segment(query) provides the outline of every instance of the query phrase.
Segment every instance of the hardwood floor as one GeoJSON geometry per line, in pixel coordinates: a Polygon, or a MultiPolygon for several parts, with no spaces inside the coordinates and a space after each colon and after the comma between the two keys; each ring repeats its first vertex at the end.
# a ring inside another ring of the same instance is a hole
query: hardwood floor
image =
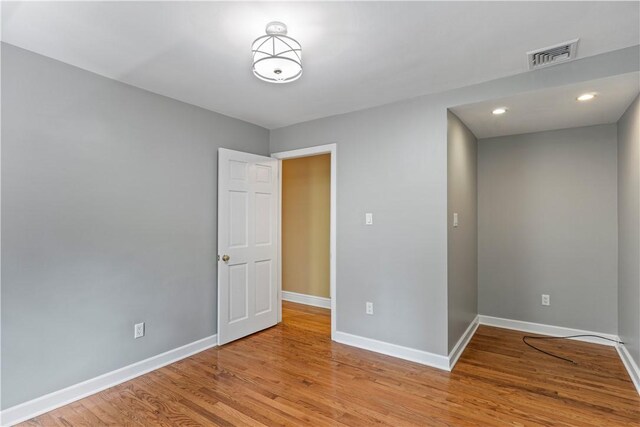
{"type": "Polygon", "coordinates": [[[222,425],[260,426],[283,425],[380,425],[401,426],[534,425],[623,426],[640,425],[640,400],[614,348],[573,341],[536,342],[543,348],[569,356],[578,362],[577,366],[548,357],[525,346],[519,332],[481,326],[451,373],[329,341],[330,319],[328,310],[289,303],[284,303],[283,324],[219,348],[214,348],[48,413],[22,424],[26,426],[54,426],[109,425],[126,426],[155,425],[168,426],[222,425]]]}

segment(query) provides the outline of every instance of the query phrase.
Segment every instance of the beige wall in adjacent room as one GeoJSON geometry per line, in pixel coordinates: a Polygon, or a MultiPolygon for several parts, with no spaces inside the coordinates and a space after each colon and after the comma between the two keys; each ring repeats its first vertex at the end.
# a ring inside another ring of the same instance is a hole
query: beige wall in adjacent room
{"type": "Polygon", "coordinates": [[[329,273],[330,203],[330,154],[284,160],[282,168],[282,284],[283,290],[309,295],[324,297],[330,297],[329,273]]]}

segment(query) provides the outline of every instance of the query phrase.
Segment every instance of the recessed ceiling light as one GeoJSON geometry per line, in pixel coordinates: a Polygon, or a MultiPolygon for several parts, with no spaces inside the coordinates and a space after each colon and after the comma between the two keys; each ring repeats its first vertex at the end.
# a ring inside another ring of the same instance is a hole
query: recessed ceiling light
{"type": "Polygon", "coordinates": [[[591,93],[586,93],[581,95],[576,98],[579,101],[585,101],[592,100],[595,96],[595,94],[591,93]]]}
{"type": "Polygon", "coordinates": [[[492,111],[492,114],[496,115],[500,115],[506,113],[507,109],[504,107],[499,107],[501,108],[497,108],[492,111]]]}

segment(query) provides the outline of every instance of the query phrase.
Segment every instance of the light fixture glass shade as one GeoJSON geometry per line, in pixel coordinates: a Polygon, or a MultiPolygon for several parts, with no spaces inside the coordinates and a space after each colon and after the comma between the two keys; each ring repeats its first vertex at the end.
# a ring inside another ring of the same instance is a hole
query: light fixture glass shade
{"type": "Polygon", "coordinates": [[[301,45],[294,39],[286,35],[287,29],[285,24],[278,22],[270,22],[266,28],[266,35],[258,38],[252,43],[253,65],[253,72],[255,76],[264,81],[275,83],[287,83],[298,79],[302,74],[302,62],[301,58],[302,52],[301,45]]]}

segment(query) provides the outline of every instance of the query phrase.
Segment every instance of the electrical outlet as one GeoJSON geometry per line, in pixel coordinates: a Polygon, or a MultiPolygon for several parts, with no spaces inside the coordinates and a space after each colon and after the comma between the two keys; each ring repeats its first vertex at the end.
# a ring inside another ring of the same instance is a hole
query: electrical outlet
{"type": "Polygon", "coordinates": [[[373,303],[371,302],[366,302],[366,314],[371,315],[373,315],[373,303]]]}
{"type": "Polygon", "coordinates": [[[550,296],[547,294],[542,294],[542,299],[541,304],[544,306],[550,306],[550,296]]]}
{"type": "Polygon", "coordinates": [[[453,213],[453,227],[458,227],[459,223],[458,217],[458,213],[453,213]]]}
{"type": "Polygon", "coordinates": [[[135,339],[143,337],[145,333],[145,324],[143,323],[139,323],[134,325],[134,337],[135,339]]]}

